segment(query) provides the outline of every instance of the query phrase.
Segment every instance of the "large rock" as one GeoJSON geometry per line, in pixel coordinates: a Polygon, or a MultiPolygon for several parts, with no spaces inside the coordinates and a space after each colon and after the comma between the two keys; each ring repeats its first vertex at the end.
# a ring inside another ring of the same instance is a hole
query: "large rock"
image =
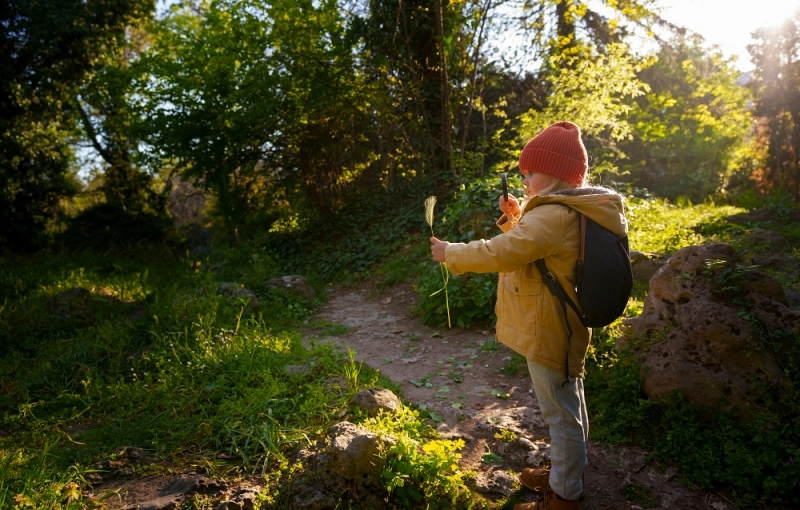
{"type": "Polygon", "coordinates": [[[75,287],[56,294],[47,299],[45,303],[54,319],[70,319],[88,322],[92,320],[95,310],[95,304],[100,301],[100,304],[107,303],[113,299],[113,292],[103,287],[94,288],[95,296],[91,291],[81,287],[75,287]]]}
{"type": "Polygon", "coordinates": [[[326,510],[336,508],[337,500],[344,494],[349,494],[348,499],[359,502],[358,508],[376,508],[382,506],[385,491],[382,487],[381,474],[383,463],[380,453],[383,447],[394,442],[393,438],[379,436],[347,421],[343,421],[330,427],[327,437],[311,448],[301,450],[294,461],[301,462],[307,469],[307,476],[298,481],[293,502],[295,508],[307,508],[317,510],[326,510]]]}
{"type": "Polygon", "coordinates": [[[380,476],[382,465],[379,455],[382,442],[376,434],[362,429],[354,424],[345,421],[332,426],[328,431],[329,445],[320,460],[320,466],[326,475],[343,478],[352,483],[357,483],[361,485],[380,486],[380,476]]]}
{"type": "Polygon", "coordinates": [[[217,288],[217,292],[228,297],[230,302],[234,303],[240,300],[244,300],[254,311],[260,309],[260,304],[254,292],[237,283],[231,282],[226,282],[220,284],[217,288]]]}
{"type": "Polygon", "coordinates": [[[400,400],[392,391],[385,389],[381,389],[371,388],[358,392],[353,398],[354,403],[367,411],[369,416],[376,416],[380,410],[390,413],[394,413],[403,406],[400,400]]]}
{"type": "Polygon", "coordinates": [[[312,301],[316,296],[316,292],[306,279],[306,278],[300,275],[285,275],[287,276],[276,277],[269,280],[264,284],[268,287],[271,288],[281,289],[294,294],[308,301],[312,301]]]}
{"type": "Polygon", "coordinates": [[[742,271],[738,278],[723,283],[711,277],[706,261],[735,264],[738,259],[735,250],[727,244],[713,243],[708,245],[687,247],[675,253],[650,281],[650,289],[641,316],[624,321],[627,334],[618,341],[618,347],[637,349],[641,355],[642,390],[651,398],[657,400],[677,390],[691,403],[706,406],[742,405],[759,400],[759,386],[777,390],[783,380],[783,373],[762,343],[762,325],[770,332],[800,326],[800,313],[787,308],[783,289],[777,281],[760,271],[752,270],[742,271]]]}
{"type": "Polygon", "coordinates": [[[630,255],[632,273],[634,281],[648,282],[655,274],[667,261],[669,257],[658,254],[647,253],[631,250],[630,255]]]}

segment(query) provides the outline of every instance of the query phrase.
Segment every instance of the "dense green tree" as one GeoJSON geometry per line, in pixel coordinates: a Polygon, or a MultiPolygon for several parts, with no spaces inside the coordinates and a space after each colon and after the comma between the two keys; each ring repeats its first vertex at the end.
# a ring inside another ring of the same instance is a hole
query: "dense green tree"
{"type": "Polygon", "coordinates": [[[216,1],[184,6],[176,5],[156,30],[155,43],[145,59],[150,75],[143,87],[148,96],[148,122],[152,129],[148,142],[156,165],[166,164],[213,193],[217,210],[231,234],[257,217],[269,223],[301,209],[307,216],[335,209],[354,184],[365,178],[365,170],[372,162],[374,112],[369,103],[374,88],[360,79],[353,46],[348,40],[344,20],[336,2],[286,1],[266,5],[256,1],[216,1]]]}
{"type": "Polygon", "coordinates": [[[626,157],[618,163],[622,178],[670,199],[684,196],[698,203],[708,196],[724,194],[729,178],[749,157],[747,138],[753,122],[747,108],[750,95],[746,88],[736,83],[741,74],[720,53],[704,50],[701,38],[681,36],[662,44],[655,63],[639,72],[639,78],[651,88],[647,93],[637,98],[628,117],[633,136],[619,145],[626,157]]]}
{"type": "Polygon", "coordinates": [[[795,14],[777,29],[759,29],[754,34],[755,43],[747,47],[756,66],[751,86],[755,94],[755,114],[762,118],[762,136],[766,141],[768,148],[763,167],[752,176],[761,185],[763,192],[782,186],[791,191],[795,197],[800,197],[800,9],[795,14]]]}
{"type": "Polygon", "coordinates": [[[77,136],[75,119],[74,100],[78,84],[96,63],[97,56],[124,37],[124,27],[129,20],[143,15],[152,8],[152,0],[5,0],[0,3],[0,38],[0,134],[0,247],[19,250],[31,249],[41,245],[43,228],[57,212],[59,201],[76,191],[76,184],[70,173],[72,153],[68,143],[77,136]]]}

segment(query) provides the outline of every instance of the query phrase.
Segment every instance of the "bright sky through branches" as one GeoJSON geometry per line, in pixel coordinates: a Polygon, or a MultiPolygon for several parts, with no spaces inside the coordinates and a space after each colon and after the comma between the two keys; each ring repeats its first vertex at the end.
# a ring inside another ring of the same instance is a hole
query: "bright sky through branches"
{"type": "Polygon", "coordinates": [[[800,9],[800,0],[657,0],[663,18],[671,22],[685,27],[703,36],[709,45],[718,45],[725,56],[738,55],[737,67],[743,71],[750,71],[753,67],[745,47],[753,41],[750,34],[758,28],[778,26],[796,10],[800,9]]]}

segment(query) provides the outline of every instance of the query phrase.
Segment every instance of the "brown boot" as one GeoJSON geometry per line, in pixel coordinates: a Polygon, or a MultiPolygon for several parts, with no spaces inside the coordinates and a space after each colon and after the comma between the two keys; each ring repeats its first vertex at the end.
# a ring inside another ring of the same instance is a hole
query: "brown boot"
{"type": "Polygon", "coordinates": [[[515,505],[514,510],[581,510],[581,506],[578,500],[566,500],[557,495],[548,485],[544,495],[537,502],[529,503],[523,503],[515,505]]]}
{"type": "Polygon", "coordinates": [[[550,467],[546,467],[542,469],[528,468],[523,469],[518,478],[521,484],[528,489],[538,492],[543,493],[549,485],[550,467]]]}

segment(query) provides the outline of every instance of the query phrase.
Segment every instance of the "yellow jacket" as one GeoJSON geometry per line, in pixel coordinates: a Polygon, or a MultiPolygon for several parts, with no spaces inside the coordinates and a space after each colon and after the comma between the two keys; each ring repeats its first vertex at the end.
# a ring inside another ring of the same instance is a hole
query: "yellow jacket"
{"type": "Polygon", "coordinates": [[[497,223],[504,232],[492,239],[450,244],[445,251],[447,267],[455,275],[467,272],[499,272],[497,303],[497,340],[529,359],[554,370],[564,372],[568,355],[570,376],[584,377],[584,359],[591,336],[591,330],[583,326],[576,314],[567,306],[567,315],[573,334],[570,344],[563,311],[558,300],[544,285],[534,261],[543,258],[547,266],[573,301],[578,302],[575,290],[576,266],[580,245],[578,216],[577,211],[620,236],[627,235],[627,224],[624,214],[622,196],[600,188],[581,188],[574,190],[567,190],[544,196],[534,196],[524,204],[521,217],[503,223],[504,217],[497,223]],[[565,207],[552,202],[570,205],[565,207]]]}

